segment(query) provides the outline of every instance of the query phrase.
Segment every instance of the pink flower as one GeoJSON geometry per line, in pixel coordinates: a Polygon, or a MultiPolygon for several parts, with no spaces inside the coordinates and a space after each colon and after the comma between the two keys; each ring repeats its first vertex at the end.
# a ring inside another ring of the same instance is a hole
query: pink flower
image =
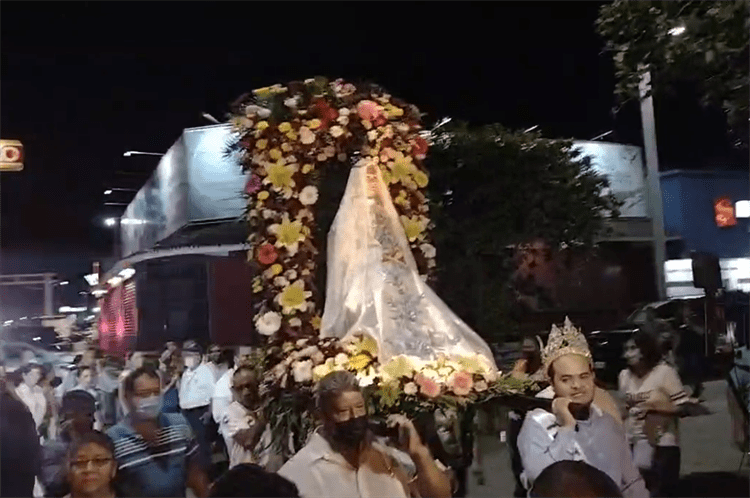
{"type": "Polygon", "coordinates": [[[415,377],[415,381],[420,387],[420,392],[429,398],[436,398],[440,393],[441,389],[440,385],[431,379],[430,379],[420,374],[415,377]]]}
{"type": "Polygon", "coordinates": [[[261,187],[261,181],[258,176],[253,174],[248,180],[245,187],[245,194],[251,195],[258,191],[261,187]]]}
{"type": "Polygon", "coordinates": [[[384,115],[382,108],[375,102],[368,100],[363,100],[358,104],[357,109],[358,114],[362,120],[373,122],[380,121],[379,117],[383,119],[384,115]]]}
{"type": "Polygon", "coordinates": [[[467,372],[463,371],[454,373],[448,380],[448,385],[455,394],[461,396],[465,396],[469,394],[473,386],[473,380],[472,375],[467,372]]]}

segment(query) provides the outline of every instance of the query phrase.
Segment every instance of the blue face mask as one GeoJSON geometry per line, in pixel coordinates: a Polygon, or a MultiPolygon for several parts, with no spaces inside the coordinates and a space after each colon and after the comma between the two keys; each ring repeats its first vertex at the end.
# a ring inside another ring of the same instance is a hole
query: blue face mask
{"type": "Polygon", "coordinates": [[[151,397],[140,399],[136,402],[136,413],[141,417],[148,420],[156,419],[161,411],[162,407],[162,400],[161,396],[151,396],[151,397]]]}

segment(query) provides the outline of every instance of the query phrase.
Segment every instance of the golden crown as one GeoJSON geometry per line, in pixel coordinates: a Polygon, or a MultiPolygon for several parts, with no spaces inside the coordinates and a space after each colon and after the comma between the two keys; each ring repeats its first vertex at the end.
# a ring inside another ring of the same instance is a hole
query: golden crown
{"type": "Polygon", "coordinates": [[[553,324],[546,346],[541,350],[545,374],[547,374],[549,367],[554,361],[562,356],[570,354],[575,354],[586,357],[591,362],[592,356],[587,341],[581,330],[574,326],[567,316],[562,329],[553,324]]]}

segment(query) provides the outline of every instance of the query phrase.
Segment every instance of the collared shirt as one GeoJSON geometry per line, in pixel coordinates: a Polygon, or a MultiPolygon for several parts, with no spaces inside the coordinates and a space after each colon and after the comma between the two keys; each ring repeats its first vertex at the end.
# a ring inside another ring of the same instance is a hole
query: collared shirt
{"type": "Polygon", "coordinates": [[[224,373],[218,381],[217,380],[212,398],[212,414],[215,422],[221,427],[222,421],[229,405],[233,402],[232,387],[232,379],[236,369],[233,368],[224,373]]]}
{"type": "Polygon", "coordinates": [[[575,428],[560,427],[554,414],[541,409],[536,409],[528,413],[518,436],[518,447],[524,470],[522,478],[530,485],[545,468],[556,462],[564,460],[573,460],[584,461],[607,474],[620,488],[625,498],[648,498],[649,494],[639,472],[633,463],[629,447],[626,442],[623,429],[613,418],[594,405],[592,405],[589,419],[578,421],[575,428]]]}
{"type": "Polygon", "coordinates": [[[222,436],[224,437],[230,460],[230,468],[243,463],[253,464],[257,464],[265,468],[269,460],[269,452],[271,444],[271,436],[270,427],[267,426],[259,441],[257,447],[251,450],[246,448],[235,441],[234,436],[240,431],[253,428],[257,423],[255,418],[251,412],[240,403],[235,401],[228,406],[225,414],[220,425],[222,436]]]}
{"type": "Polygon", "coordinates": [[[156,434],[157,441],[155,446],[150,446],[132,426],[132,419],[128,416],[121,422],[107,431],[115,446],[115,457],[118,463],[120,477],[123,483],[133,486],[132,496],[161,497],[185,497],[189,469],[198,453],[198,445],[186,420],[181,414],[163,413],[159,417],[159,427],[156,434]]]}
{"type": "Polygon", "coordinates": [[[215,381],[213,373],[210,367],[206,364],[202,364],[193,370],[186,369],[183,374],[179,389],[180,408],[184,410],[205,407],[210,405],[215,386],[215,381]]]}
{"type": "Polygon", "coordinates": [[[21,383],[16,389],[16,393],[19,397],[29,409],[32,415],[37,429],[38,430],[44,420],[47,409],[47,402],[42,388],[38,385],[30,388],[27,384],[21,383]]]}
{"type": "Polygon", "coordinates": [[[207,362],[206,364],[211,370],[214,376],[214,381],[217,382],[229,369],[228,365],[223,363],[218,365],[211,362],[207,362]]]}
{"type": "MultiPolygon", "coordinates": [[[[679,378],[677,371],[666,363],[656,365],[643,379],[638,378],[628,369],[622,370],[619,376],[619,392],[625,398],[628,415],[625,423],[627,436],[631,443],[646,439],[645,429],[646,412],[639,407],[640,403],[656,397],[666,398],[676,405],[682,404],[690,400],[679,378]]],[[[659,429],[658,446],[679,446],[679,420],[677,416],[664,418],[669,421],[659,429]]]]}
{"type": "Polygon", "coordinates": [[[352,467],[341,454],[333,450],[323,436],[316,432],[305,447],[294,456],[277,473],[296,484],[302,498],[406,498],[410,496],[408,485],[410,477],[401,464],[387,448],[377,443],[372,443],[358,468],[352,467]]]}

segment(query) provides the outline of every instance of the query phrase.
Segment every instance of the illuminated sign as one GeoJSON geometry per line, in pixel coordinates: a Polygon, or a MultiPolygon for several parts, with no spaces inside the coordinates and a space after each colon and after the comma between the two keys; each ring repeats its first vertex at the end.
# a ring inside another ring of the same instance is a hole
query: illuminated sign
{"type": "Polygon", "coordinates": [[[735,215],[735,207],[729,198],[723,197],[714,201],[715,221],[717,226],[722,228],[735,226],[738,223],[735,215]]]}
{"type": "Polygon", "coordinates": [[[16,140],[4,140],[0,139],[0,171],[19,171],[23,170],[24,151],[22,143],[16,140]]]}

